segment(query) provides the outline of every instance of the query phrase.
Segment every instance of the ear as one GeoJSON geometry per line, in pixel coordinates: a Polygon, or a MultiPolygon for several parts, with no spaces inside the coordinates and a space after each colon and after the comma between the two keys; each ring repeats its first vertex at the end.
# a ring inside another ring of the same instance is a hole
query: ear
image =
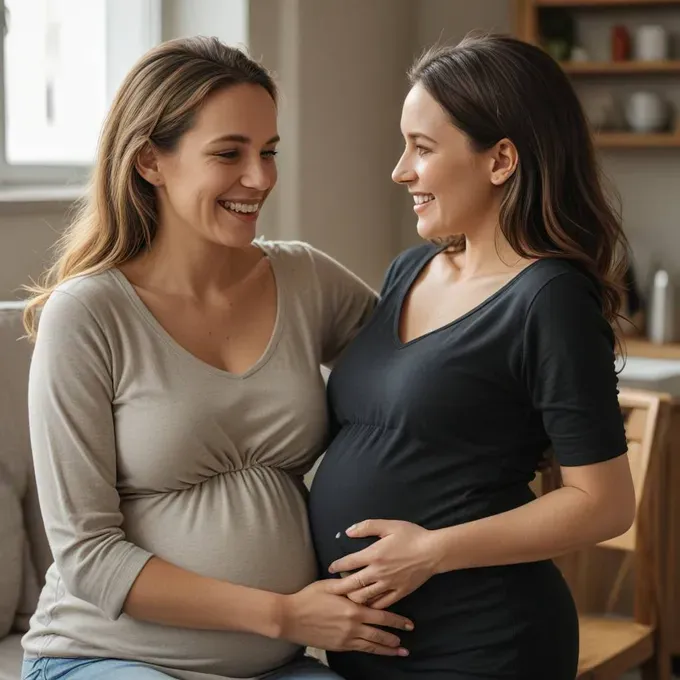
{"type": "Polygon", "coordinates": [[[501,186],[515,173],[518,163],[518,153],[514,144],[509,139],[505,138],[497,143],[490,151],[491,155],[490,172],[490,179],[491,183],[497,186],[501,186]]]}
{"type": "Polygon", "coordinates": [[[139,153],[135,165],[137,171],[141,177],[154,186],[158,187],[164,185],[163,177],[161,171],[157,152],[151,144],[147,142],[139,153]]]}

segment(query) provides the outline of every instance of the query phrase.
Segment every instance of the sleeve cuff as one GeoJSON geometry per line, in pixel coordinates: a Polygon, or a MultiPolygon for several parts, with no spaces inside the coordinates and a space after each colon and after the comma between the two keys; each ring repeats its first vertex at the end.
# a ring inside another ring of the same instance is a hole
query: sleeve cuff
{"type": "Polygon", "coordinates": [[[114,620],[118,619],[122,613],[127,596],[139,574],[153,554],[149,552],[130,544],[130,551],[109,579],[102,598],[102,609],[109,619],[114,620]]]}

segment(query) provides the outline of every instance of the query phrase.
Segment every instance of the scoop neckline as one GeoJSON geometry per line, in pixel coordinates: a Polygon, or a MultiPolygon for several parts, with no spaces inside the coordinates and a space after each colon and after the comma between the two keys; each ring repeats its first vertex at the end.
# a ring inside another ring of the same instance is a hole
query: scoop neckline
{"type": "Polygon", "coordinates": [[[512,287],[529,271],[540,263],[543,259],[538,259],[525,267],[497,290],[468,311],[449,322],[424,334],[405,342],[401,340],[399,329],[406,300],[415,282],[425,268],[434,258],[445,250],[448,246],[444,245],[436,248],[425,256],[408,278],[404,286],[399,290],[396,308],[392,326],[392,339],[398,350],[404,349],[441,333],[452,328],[478,313],[487,306],[500,297],[512,287]]]}
{"type": "Polygon", "coordinates": [[[145,322],[163,342],[167,346],[178,355],[203,370],[217,376],[231,380],[242,381],[252,376],[266,366],[273,354],[279,342],[284,318],[285,303],[281,272],[279,268],[274,248],[270,248],[262,241],[257,241],[252,244],[259,248],[267,259],[271,268],[276,290],[276,312],[274,326],[268,342],[262,354],[255,363],[242,373],[234,373],[208,363],[191,352],[183,346],[166,330],[143,301],[129,280],[118,267],[113,267],[109,271],[122,288],[134,306],[145,322]]]}

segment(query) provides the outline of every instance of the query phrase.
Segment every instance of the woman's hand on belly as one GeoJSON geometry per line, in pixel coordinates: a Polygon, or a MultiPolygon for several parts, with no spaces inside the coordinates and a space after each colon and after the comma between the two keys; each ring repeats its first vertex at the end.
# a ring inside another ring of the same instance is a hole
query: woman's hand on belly
{"type": "Polygon", "coordinates": [[[413,623],[404,617],[390,612],[379,611],[353,602],[332,592],[333,580],[328,579],[314,583],[293,595],[281,596],[280,637],[292,642],[331,651],[355,651],[388,656],[407,656],[408,651],[400,647],[400,640],[398,636],[375,627],[380,626],[401,630],[413,630],[413,623]]]}
{"type": "Polygon", "coordinates": [[[363,550],[346,556],[332,563],[329,568],[330,573],[341,573],[354,572],[335,582],[333,588],[334,593],[346,595],[353,601],[361,604],[368,603],[373,609],[384,609],[405,597],[421,586],[436,573],[436,555],[432,545],[432,532],[410,522],[391,520],[366,520],[348,529],[346,534],[352,538],[381,537],[378,541],[363,550]]]}

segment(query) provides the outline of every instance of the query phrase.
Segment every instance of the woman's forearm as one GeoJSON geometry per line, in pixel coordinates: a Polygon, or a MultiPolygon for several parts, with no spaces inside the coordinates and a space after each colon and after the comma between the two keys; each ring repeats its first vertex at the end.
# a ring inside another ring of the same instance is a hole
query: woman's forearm
{"type": "Polygon", "coordinates": [[[436,573],[468,568],[520,563],[550,559],[624,533],[631,525],[630,513],[621,511],[615,504],[598,502],[581,489],[565,486],[516,509],[465,524],[434,531],[431,537],[436,573]]]}
{"type": "Polygon", "coordinates": [[[123,610],[130,617],[154,623],[196,629],[225,630],[248,632],[275,638],[280,635],[280,624],[278,620],[282,596],[272,593],[201,576],[168,563],[158,557],[152,557],[139,574],[128,595],[123,610]]]}

